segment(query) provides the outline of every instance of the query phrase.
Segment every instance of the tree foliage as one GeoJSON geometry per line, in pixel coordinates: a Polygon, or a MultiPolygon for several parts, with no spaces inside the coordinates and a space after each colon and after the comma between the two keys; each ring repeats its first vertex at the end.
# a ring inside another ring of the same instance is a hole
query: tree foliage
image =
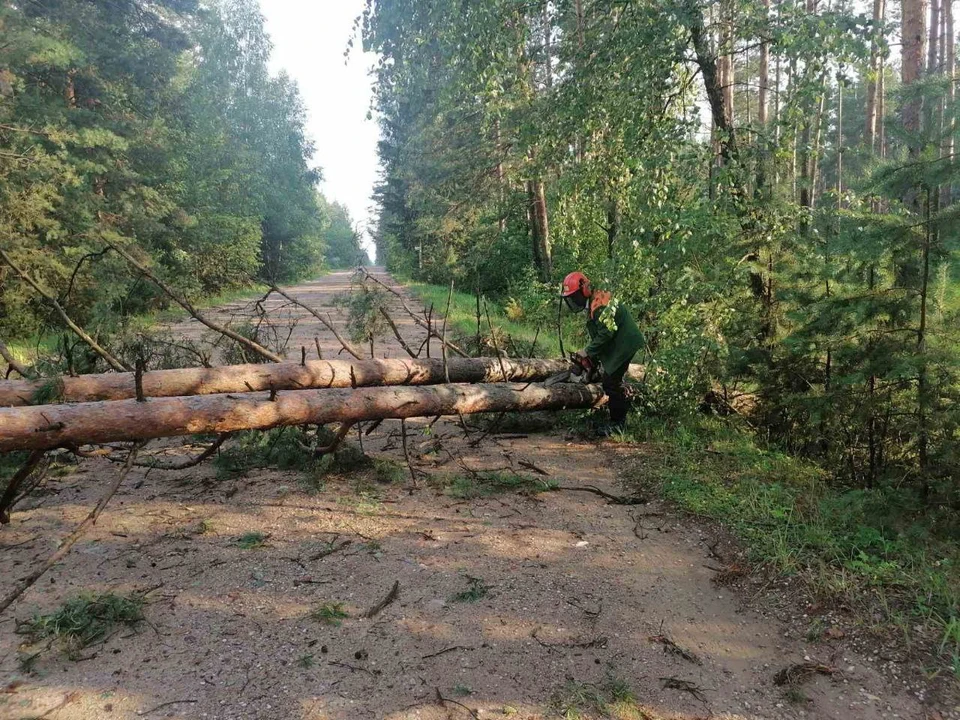
{"type": "MultiPolygon", "coordinates": [[[[706,390],[718,391],[731,404],[740,394],[754,399],[758,431],[792,450],[819,458],[853,484],[905,477],[955,503],[958,463],[960,338],[957,329],[955,116],[953,26],[944,1],[929,49],[903,48],[904,63],[925,62],[899,85],[889,49],[902,30],[858,3],[810,0],[368,0],[362,24],[365,47],[380,54],[374,91],[381,122],[378,251],[391,269],[423,279],[541,303],[545,287],[577,267],[614,288],[639,316],[651,349],[645,412],[693,412],[706,390]],[[540,221],[531,181],[544,189],[547,220],[540,221]],[[540,225],[550,228],[546,255],[540,225]]],[[[916,11],[904,0],[904,22],[916,25],[916,11]]]]}
{"type": "MultiPolygon", "coordinates": [[[[0,5],[0,208],[0,245],[23,270],[52,292],[80,324],[108,329],[130,314],[150,310],[166,302],[151,284],[137,277],[116,254],[104,252],[103,236],[127,245],[184,295],[198,297],[249,283],[254,277],[283,282],[317,270],[324,261],[325,204],[316,198],[319,171],[310,165],[314,147],[304,132],[305,112],[295,84],[286,75],[271,76],[266,69],[271,47],[256,0],[223,0],[209,5],[190,0],[47,0],[0,5]]],[[[17,337],[38,333],[50,324],[50,310],[8,266],[0,264],[0,335],[17,337]]]]}

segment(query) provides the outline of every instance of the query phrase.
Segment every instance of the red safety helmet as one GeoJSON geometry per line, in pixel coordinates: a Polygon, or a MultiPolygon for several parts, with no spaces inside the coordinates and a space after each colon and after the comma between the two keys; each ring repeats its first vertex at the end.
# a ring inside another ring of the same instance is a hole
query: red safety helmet
{"type": "Polygon", "coordinates": [[[589,283],[589,279],[580,271],[575,271],[568,274],[563,281],[561,295],[563,297],[569,297],[584,289],[585,286],[589,283]]]}

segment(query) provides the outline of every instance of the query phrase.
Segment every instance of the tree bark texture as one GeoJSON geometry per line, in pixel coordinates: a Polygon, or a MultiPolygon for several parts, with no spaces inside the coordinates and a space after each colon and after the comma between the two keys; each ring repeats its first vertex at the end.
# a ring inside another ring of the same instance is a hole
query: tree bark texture
{"type": "Polygon", "coordinates": [[[534,246],[534,256],[538,262],[541,279],[545,282],[549,282],[552,275],[552,256],[549,232],[549,225],[544,183],[540,180],[529,180],[527,186],[530,207],[531,233],[534,246]]]}
{"type": "MultiPolygon", "coordinates": [[[[757,118],[761,127],[767,123],[767,119],[769,75],[769,55],[770,51],[769,42],[763,41],[760,46],[759,69],[759,102],[757,118]]],[[[764,11],[768,26],[769,26],[770,8],[770,0],[762,0],[764,11]]]]}
{"type": "MultiPolygon", "coordinates": [[[[901,61],[902,83],[905,88],[915,83],[921,78],[925,61],[927,14],[928,9],[927,0],[902,0],[902,34],[901,61]]],[[[901,115],[904,128],[911,134],[918,134],[921,128],[922,98],[914,97],[904,102],[901,108],[901,115]]],[[[910,156],[915,156],[920,151],[920,143],[912,139],[909,144],[910,156]]]]}
{"type": "Polygon", "coordinates": [[[883,70],[882,61],[880,56],[879,29],[883,23],[885,0],[873,0],[873,28],[874,38],[871,44],[870,74],[867,80],[867,91],[865,113],[866,119],[864,141],[866,146],[871,149],[875,148],[878,126],[878,94],[880,83],[880,77],[883,70]]]}
{"type": "Polygon", "coordinates": [[[704,85],[714,124],[721,157],[725,161],[737,155],[736,140],[733,127],[729,120],[723,84],[719,71],[717,54],[713,52],[705,25],[702,11],[696,0],[687,0],[684,6],[685,16],[684,20],[691,37],[691,41],[703,79],[704,85]]]}
{"type": "Polygon", "coordinates": [[[276,427],[339,422],[354,423],[372,420],[513,411],[552,411],[573,408],[588,408],[599,404],[605,394],[599,385],[570,384],[552,386],[499,384],[447,385],[415,388],[409,387],[303,390],[267,394],[221,395],[56,405],[0,409],[0,452],[47,449],[122,441],[246,430],[264,430],[276,427]]]}
{"type": "MultiPolygon", "coordinates": [[[[442,359],[385,359],[354,361],[311,361],[304,363],[251,364],[208,368],[191,368],[153,371],[142,374],[143,396],[152,398],[268,391],[410,385],[432,385],[446,382],[442,359]]],[[[0,381],[0,407],[29,407],[34,397],[54,382],[57,400],[70,403],[122,400],[136,398],[135,373],[104,373],[35,381],[23,380],[0,381]]],[[[564,360],[514,359],[505,357],[500,360],[493,358],[447,358],[451,383],[532,382],[544,380],[570,368],[564,360]]],[[[644,371],[643,365],[630,365],[629,378],[642,379],[644,371]]]]}

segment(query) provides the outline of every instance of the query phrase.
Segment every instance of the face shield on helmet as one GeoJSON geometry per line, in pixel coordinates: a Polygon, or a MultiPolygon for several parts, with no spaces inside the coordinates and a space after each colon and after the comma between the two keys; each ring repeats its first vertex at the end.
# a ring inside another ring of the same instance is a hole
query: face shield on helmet
{"type": "Polygon", "coordinates": [[[575,313],[581,312],[587,307],[588,299],[584,289],[590,284],[587,278],[581,271],[575,271],[568,274],[564,279],[561,289],[561,294],[565,302],[570,310],[575,313]]]}
{"type": "Polygon", "coordinates": [[[563,298],[567,306],[572,312],[577,313],[584,311],[587,305],[587,298],[583,294],[583,293],[579,291],[571,295],[568,295],[563,298]]]}

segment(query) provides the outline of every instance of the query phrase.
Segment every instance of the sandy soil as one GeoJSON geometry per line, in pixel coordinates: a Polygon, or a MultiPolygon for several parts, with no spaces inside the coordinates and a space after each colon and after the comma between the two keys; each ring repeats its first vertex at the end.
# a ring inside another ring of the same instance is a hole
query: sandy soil
{"type": "MultiPolygon", "coordinates": [[[[349,477],[309,493],[295,473],[259,471],[221,481],[206,464],[183,472],[133,472],[95,528],[0,621],[0,718],[187,718],[308,720],[579,717],[639,718],[947,718],[960,712],[923,705],[922,692],[878,669],[879,658],[858,654],[839,637],[809,643],[780,617],[784,612],[714,582],[711,532],[657,505],[613,506],[594,494],[563,492],[458,500],[425,480],[359,487],[349,477]],[[78,593],[151,589],[145,622],[136,632],[124,628],[74,661],[51,648],[27,675],[19,668],[15,621],[52,608],[78,593]],[[802,661],[820,663],[837,670],[832,676],[815,675],[801,687],[805,700],[773,683],[777,671],[802,661]],[[637,699],[599,709],[588,700],[594,688],[610,693],[614,679],[637,699]],[[324,603],[341,603],[349,616],[338,626],[315,621],[310,614],[324,603]],[[268,535],[266,547],[240,549],[235,538],[252,530],[268,535]],[[362,615],[386,597],[396,582],[400,596],[371,619],[362,615]],[[656,636],[668,637],[691,656],[668,652],[656,636]],[[332,541],[339,550],[319,558],[332,541]]],[[[556,433],[509,440],[491,436],[473,450],[453,424],[438,424],[427,438],[412,427],[411,447],[442,444],[446,450],[414,458],[423,472],[458,472],[458,467],[522,469],[521,461],[532,463],[566,486],[592,484],[619,495],[618,468],[642,462],[645,449],[571,441],[556,433]]],[[[86,513],[118,468],[103,460],[90,460],[46,482],[42,492],[15,510],[12,524],[0,530],[0,578],[18,578],[86,513]]],[[[289,353],[295,358],[318,337],[326,358],[335,355],[340,345],[312,317],[282,308],[272,300],[279,326],[299,314],[289,353]]],[[[344,322],[331,299],[349,288],[350,275],[339,272],[290,289],[298,298],[344,322]]],[[[394,424],[384,423],[364,444],[376,456],[403,461],[394,424]]],[[[397,314],[402,333],[417,347],[424,333],[397,314]]],[[[377,355],[400,356],[393,341],[377,344],[377,355]]],[[[177,328],[185,335],[201,335],[192,321],[177,328]]]]}

